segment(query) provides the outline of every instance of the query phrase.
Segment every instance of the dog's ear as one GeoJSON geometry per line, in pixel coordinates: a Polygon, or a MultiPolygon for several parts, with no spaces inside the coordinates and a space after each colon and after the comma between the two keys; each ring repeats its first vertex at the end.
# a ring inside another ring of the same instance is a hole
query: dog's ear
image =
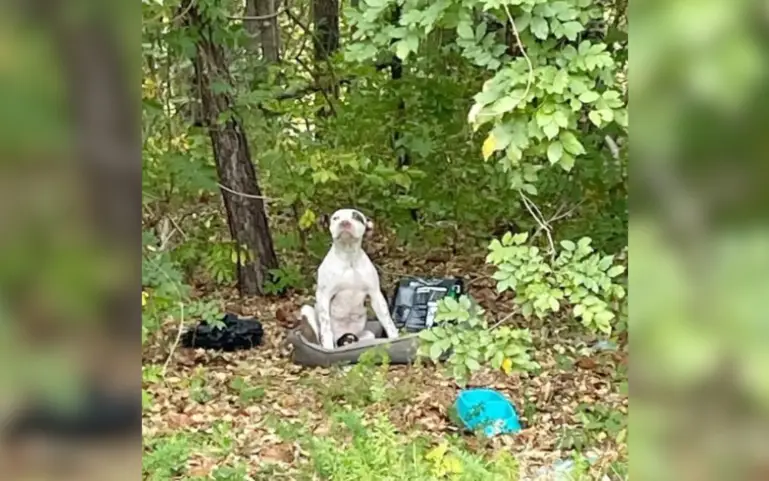
{"type": "Polygon", "coordinates": [[[369,238],[373,235],[374,227],[374,223],[371,219],[367,219],[365,225],[365,233],[364,235],[368,238],[369,238]]]}
{"type": "Polygon", "coordinates": [[[325,230],[329,229],[330,225],[330,215],[328,214],[322,214],[319,218],[319,223],[321,227],[325,230]]]}

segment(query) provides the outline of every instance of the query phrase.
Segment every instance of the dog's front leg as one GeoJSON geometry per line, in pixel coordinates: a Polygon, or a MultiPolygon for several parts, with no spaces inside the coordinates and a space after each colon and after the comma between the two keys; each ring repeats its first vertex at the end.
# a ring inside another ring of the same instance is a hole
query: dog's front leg
{"type": "Polygon", "coordinates": [[[335,345],[335,341],[332,326],[330,312],[332,296],[328,294],[320,292],[316,294],[316,309],[320,342],[321,346],[327,349],[334,349],[335,345]]]}
{"type": "Polygon", "coordinates": [[[372,308],[376,315],[378,320],[383,327],[388,338],[398,338],[398,331],[390,315],[387,301],[379,289],[373,289],[369,294],[371,301],[372,308]]]}

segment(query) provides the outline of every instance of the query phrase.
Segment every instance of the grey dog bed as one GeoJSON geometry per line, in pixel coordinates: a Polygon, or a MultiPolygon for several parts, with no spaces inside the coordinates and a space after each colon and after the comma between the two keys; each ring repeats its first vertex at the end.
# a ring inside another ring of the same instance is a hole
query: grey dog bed
{"type": "Polygon", "coordinates": [[[389,339],[385,337],[381,324],[377,321],[368,320],[366,328],[375,334],[376,339],[346,345],[332,350],[326,349],[319,345],[308,341],[297,328],[290,332],[287,340],[294,347],[292,357],[294,363],[305,366],[318,366],[325,367],[337,364],[354,364],[358,362],[361,355],[371,349],[381,346],[385,348],[390,360],[390,364],[412,364],[416,359],[419,342],[418,333],[407,334],[395,339],[389,339]]]}

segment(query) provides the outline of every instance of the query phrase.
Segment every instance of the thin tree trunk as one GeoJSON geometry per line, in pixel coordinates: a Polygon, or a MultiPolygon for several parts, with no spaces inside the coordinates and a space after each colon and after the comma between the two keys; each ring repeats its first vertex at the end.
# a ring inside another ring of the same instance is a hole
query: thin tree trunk
{"type": "MultiPolygon", "coordinates": [[[[125,56],[113,34],[102,24],[89,23],[74,28],[62,20],[57,5],[56,12],[46,10],[45,18],[53,33],[69,95],[76,146],[76,152],[87,186],[88,204],[100,239],[118,256],[133,249],[131,239],[136,239],[140,232],[141,208],[141,146],[140,114],[129,84],[125,56]]],[[[110,328],[115,328],[124,335],[140,336],[139,309],[135,293],[117,290],[108,293],[104,313],[110,328]]],[[[141,280],[141,273],[137,263],[120,268],[125,279],[141,280]]]]}
{"type": "Polygon", "coordinates": [[[280,61],[280,52],[281,46],[278,19],[276,14],[278,6],[280,0],[246,0],[246,17],[258,17],[258,19],[248,18],[244,21],[246,29],[260,46],[263,57],[267,63],[275,63],[280,61]]]}
{"type": "MultiPolygon", "coordinates": [[[[315,81],[323,87],[321,93],[326,99],[328,104],[332,104],[333,99],[338,99],[339,87],[336,83],[331,67],[330,58],[339,48],[340,44],[339,17],[339,0],[312,0],[313,32],[313,38],[315,62],[315,81]]],[[[316,116],[319,121],[334,114],[334,109],[332,105],[325,105],[317,111],[316,116]]],[[[316,139],[322,139],[321,129],[317,128],[315,133],[316,139]]]]}
{"type": "MultiPolygon", "coordinates": [[[[411,164],[411,159],[407,148],[402,145],[397,145],[402,137],[402,132],[396,129],[393,135],[393,144],[397,154],[398,164],[398,169],[404,169],[411,164]]],[[[401,59],[393,54],[391,69],[391,79],[393,82],[401,80],[403,75],[403,64],[401,59]]],[[[398,120],[397,124],[401,125],[405,122],[406,112],[405,101],[400,97],[398,104],[398,109],[397,114],[398,120]]],[[[401,9],[398,5],[393,12],[392,25],[398,26],[401,15],[401,9]]],[[[417,209],[410,209],[410,214],[413,221],[419,221],[419,213],[417,209]]]]}
{"type": "Polygon", "coordinates": [[[237,195],[222,188],[222,193],[232,239],[238,247],[245,247],[255,258],[240,259],[237,267],[239,291],[243,295],[264,294],[264,283],[269,277],[269,270],[279,267],[273,245],[269,225],[248,144],[242,125],[233,108],[233,100],[228,92],[214,92],[211,85],[215,82],[231,85],[223,49],[220,44],[212,40],[210,23],[200,14],[196,6],[189,5],[189,15],[186,20],[188,25],[198,32],[196,43],[195,73],[202,104],[205,125],[209,130],[219,179],[225,187],[245,195],[237,195]]]}
{"type": "Polygon", "coordinates": [[[319,67],[334,53],[339,49],[339,4],[338,0],[313,0],[312,7],[313,13],[315,58],[319,67]]]}

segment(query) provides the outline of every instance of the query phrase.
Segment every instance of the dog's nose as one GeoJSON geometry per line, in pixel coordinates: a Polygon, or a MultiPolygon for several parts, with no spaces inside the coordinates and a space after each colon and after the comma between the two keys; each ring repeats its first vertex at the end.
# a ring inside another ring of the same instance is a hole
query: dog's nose
{"type": "Polygon", "coordinates": [[[351,222],[348,220],[343,220],[342,222],[341,220],[340,226],[344,228],[348,228],[352,226],[351,222]]]}

